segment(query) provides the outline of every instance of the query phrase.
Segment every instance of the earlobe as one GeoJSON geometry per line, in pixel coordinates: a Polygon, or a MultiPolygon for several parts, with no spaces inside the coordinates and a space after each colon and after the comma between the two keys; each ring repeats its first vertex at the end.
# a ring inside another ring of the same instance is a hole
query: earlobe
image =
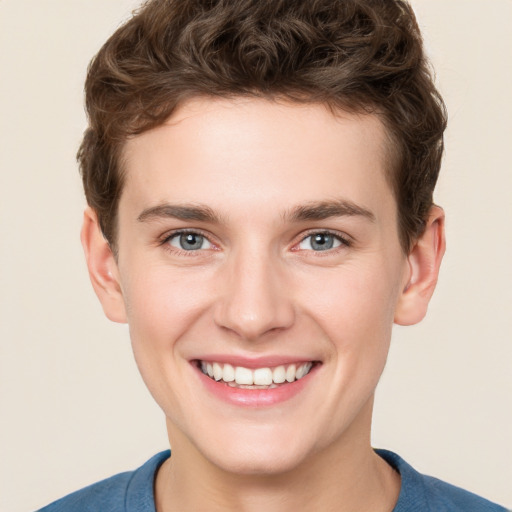
{"type": "Polygon", "coordinates": [[[437,206],[432,206],[424,233],[415,243],[407,258],[409,269],[408,276],[395,311],[395,323],[401,325],[412,325],[421,321],[425,315],[437,282],[440,266],[445,250],[444,210],[437,206]]]}
{"type": "Polygon", "coordinates": [[[124,300],[120,284],[118,267],[110,246],[104,237],[101,230],[96,213],[88,206],[84,212],[83,223],[81,233],[81,240],[85,255],[89,274],[92,285],[107,317],[114,322],[124,323],[127,321],[124,300]]]}

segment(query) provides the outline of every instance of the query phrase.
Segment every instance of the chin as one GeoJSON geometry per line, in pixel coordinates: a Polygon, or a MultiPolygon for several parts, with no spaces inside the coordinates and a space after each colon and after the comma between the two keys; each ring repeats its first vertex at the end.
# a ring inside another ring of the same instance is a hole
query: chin
{"type": "Polygon", "coordinates": [[[296,435],[292,436],[287,432],[275,427],[273,432],[257,432],[252,436],[245,432],[243,436],[238,436],[234,433],[224,433],[222,440],[210,440],[203,449],[198,446],[202,456],[222,470],[230,473],[242,475],[274,475],[286,473],[299,467],[315,450],[315,439],[305,438],[296,435]]]}
{"type": "Polygon", "coordinates": [[[247,449],[242,452],[235,452],[220,454],[206,454],[215,465],[226,472],[240,475],[263,476],[267,476],[283,474],[292,471],[301,465],[305,458],[302,454],[293,453],[288,450],[284,451],[281,449],[280,453],[271,452],[265,449],[261,450],[251,450],[247,449]]]}

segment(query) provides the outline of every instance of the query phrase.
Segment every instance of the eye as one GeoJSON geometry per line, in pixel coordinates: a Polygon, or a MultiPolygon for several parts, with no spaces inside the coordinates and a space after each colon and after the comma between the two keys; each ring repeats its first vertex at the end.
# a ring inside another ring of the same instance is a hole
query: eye
{"type": "Polygon", "coordinates": [[[192,232],[183,232],[177,233],[168,238],[167,242],[173,247],[186,251],[192,251],[203,250],[212,248],[212,244],[208,240],[207,238],[200,234],[192,232]]]}
{"type": "Polygon", "coordinates": [[[343,239],[341,237],[328,232],[321,232],[317,233],[314,233],[304,238],[297,246],[299,250],[327,251],[328,250],[334,249],[343,245],[348,245],[348,243],[343,239]]]}

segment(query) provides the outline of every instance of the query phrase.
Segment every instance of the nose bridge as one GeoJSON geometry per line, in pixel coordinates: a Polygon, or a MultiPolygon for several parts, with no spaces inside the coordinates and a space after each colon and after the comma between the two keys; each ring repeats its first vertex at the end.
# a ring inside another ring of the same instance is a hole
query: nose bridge
{"type": "Polygon", "coordinates": [[[285,284],[284,270],[277,257],[273,256],[268,248],[256,247],[252,244],[232,252],[228,258],[222,275],[223,285],[216,309],[216,323],[220,326],[234,332],[242,338],[249,340],[256,340],[268,332],[289,327],[294,322],[294,309],[285,284]]]}

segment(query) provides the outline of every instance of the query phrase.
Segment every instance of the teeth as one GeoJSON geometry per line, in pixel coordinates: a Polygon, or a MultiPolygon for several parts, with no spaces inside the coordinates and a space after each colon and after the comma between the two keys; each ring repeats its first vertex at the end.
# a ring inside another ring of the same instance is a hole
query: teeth
{"type": "Polygon", "coordinates": [[[254,383],[253,372],[249,369],[242,367],[236,367],[235,372],[235,381],[237,384],[244,385],[251,385],[254,383]]]}
{"type": "Polygon", "coordinates": [[[296,367],[295,365],[291,365],[287,368],[286,373],[286,381],[288,382],[292,382],[295,380],[296,374],[296,367]]]}
{"type": "Polygon", "coordinates": [[[211,363],[202,361],[200,365],[202,372],[217,381],[222,381],[228,383],[234,387],[248,388],[256,389],[261,388],[265,389],[269,387],[274,388],[278,384],[282,384],[286,382],[293,382],[302,378],[307,375],[313,366],[313,362],[304,363],[299,365],[291,364],[286,366],[282,365],[274,368],[270,368],[266,367],[253,370],[243,367],[234,367],[229,364],[222,364],[215,362],[211,363]]]}
{"type": "Polygon", "coordinates": [[[223,375],[223,368],[217,363],[213,363],[213,375],[215,380],[218,381],[222,379],[223,375]]]}
{"type": "Polygon", "coordinates": [[[228,364],[225,364],[223,369],[223,373],[222,380],[226,382],[231,382],[235,380],[235,370],[232,365],[228,364]]]}
{"type": "Polygon", "coordinates": [[[254,371],[254,384],[257,385],[268,385],[272,384],[273,377],[272,372],[273,371],[268,368],[259,368],[254,371]]]}
{"type": "Polygon", "coordinates": [[[296,377],[298,379],[304,378],[303,377],[308,374],[312,366],[312,363],[306,363],[305,365],[301,365],[297,370],[296,377]]]}
{"type": "Polygon", "coordinates": [[[302,366],[298,368],[296,372],[296,377],[297,379],[301,379],[304,376],[305,368],[306,367],[302,366]]]}
{"type": "Polygon", "coordinates": [[[277,384],[284,383],[286,379],[286,370],[284,366],[277,366],[273,371],[272,378],[273,382],[277,384]]]}
{"type": "Polygon", "coordinates": [[[267,386],[267,385],[263,386],[251,385],[238,385],[234,382],[228,382],[227,385],[234,388],[247,389],[273,389],[278,387],[279,386],[273,383],[271,385],[267,386]]]}

